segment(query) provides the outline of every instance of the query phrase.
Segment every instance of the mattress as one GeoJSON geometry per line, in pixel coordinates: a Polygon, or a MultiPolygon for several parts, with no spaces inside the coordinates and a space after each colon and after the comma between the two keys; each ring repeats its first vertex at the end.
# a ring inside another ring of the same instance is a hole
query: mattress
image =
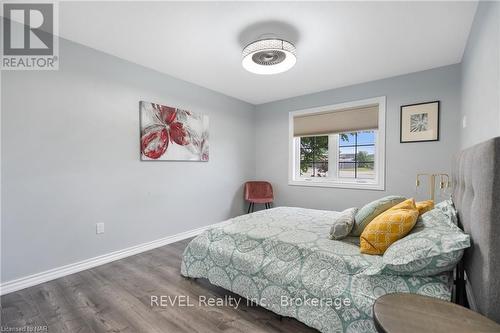
{"type": "Polygon", "coordinates": [[[190,242],[183,253],[181,272],[183,276],[195,278],[206,278],[213,284],[231,291],[282,316],[292,317],[322,332],[376,332],[372,317],[372,308],[376,299],[384,294],[398,292],[415,293],[450,300],[451,296],[451,272],[428,277],[385,275],[377,273],[382,263],[382,256],[364,255],[359,252],[358,238],[347,238],[341,241],[335,241],[328,238],[332,220],[339,212],[287,207],[279,207],[233,218],[224,226],[205,231],[190,242]]]}

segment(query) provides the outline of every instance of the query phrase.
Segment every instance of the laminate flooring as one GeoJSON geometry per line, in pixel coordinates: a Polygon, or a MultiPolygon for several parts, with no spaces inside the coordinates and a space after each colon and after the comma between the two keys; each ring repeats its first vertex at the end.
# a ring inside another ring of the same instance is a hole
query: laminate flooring
{"type": "Polygon", "coordinates": [[[219,299],[241,299],[237,295],[211,284],[205,279],[187,279],[180,275],[181,254],[189,241],[188,239],[158,248],[9,294],[1,296],[1,320],[2,332],[36,332],[68,332],[89,333],[112,332],[286,332],[318,332],[291,318],[281,318],[274,313],[256,305],[249,305],[243,297],[237,309],[227,304],[223,306],[208,306],[199,304],[200,297],[219,299]],[[151,296],[157,296],[159,305],[163,294],[163,306],[151,305],[151,296]]]}

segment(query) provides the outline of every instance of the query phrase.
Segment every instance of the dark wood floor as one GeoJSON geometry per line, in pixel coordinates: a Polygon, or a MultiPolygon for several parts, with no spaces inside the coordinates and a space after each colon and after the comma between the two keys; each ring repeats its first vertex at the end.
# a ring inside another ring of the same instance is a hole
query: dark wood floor
{"type": "Polygon", "coordinates": [[[217,297],[232,296],[239,297],[202,279],[195,280],[183,278],[180,274],[181,253],[189,240],[185,240],[65,277],[9,294],[1,296],[1,321],[2,331],[9,327],[39,326],[42,330],[46,325],[46,332],[183,332],[318,332],[289,317],[280,319],[277,315],[258,306],[247,306],[246,301],[242,300],[238,309],[227,306],[218,307],[198,306],[198,296],[217,297]],[[193,307],[170,306],[162,307],[151,306],[151,295],[188,296],[193,307]]]}

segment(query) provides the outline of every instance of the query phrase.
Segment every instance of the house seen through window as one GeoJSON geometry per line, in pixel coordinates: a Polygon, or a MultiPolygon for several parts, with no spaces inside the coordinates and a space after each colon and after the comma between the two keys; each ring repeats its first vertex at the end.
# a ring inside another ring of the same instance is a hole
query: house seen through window
{"type": "Polygon", "coordinates": [[[300,137],[300,177],[319,177],[363,179],[375,179],[375,130],[369,131],[364,131],[336,134],[332,135],[310,136],[300,137]],[[330,153],[329,146],[333,141],[339,144],[330,153]],[[331,161],[336,164],[329,173],[329,162],[331,161]],[[336,170],[336,175],[331,172],[336,170]],[[334,156],[330,156],[333,152],[334,156]]]}
{"type": "Polygon", "coordinates": [[[375,179],[375,174],[374,170],[375,164],[375,131],[361,131],[359,132],[339,134],[338,178],[344,178],[375,179]]]}

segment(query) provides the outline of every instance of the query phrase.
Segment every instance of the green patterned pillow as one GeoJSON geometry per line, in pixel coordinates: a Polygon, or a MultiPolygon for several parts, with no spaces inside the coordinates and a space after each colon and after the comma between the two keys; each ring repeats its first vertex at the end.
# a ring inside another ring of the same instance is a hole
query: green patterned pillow
{"type": "Polygon", "coordinates": [[[443,213],[449,217],[449,221],[453,223],[454,225],[458,225],[458,217],[457,212],[451,199],[449,199],[441,202],[435,205],[435,208],[440,209],[443,213]]]}
{"type": "Polygon", "coordinates": [[[355,216],[358,210],[357,208],[350,208],[343,211],[334,219],[333,224],[330,231],[330,239],[335,240],[339,240],[344,238],[348,236],[352,229],[353,228],[355,216]]]}
{"type": "Polygon", "coordinates": [[[452,223],[450,217],[445,214],[441,209],[436,208],[420,216],[416,225],[409,235],[391,245],[383,255],[383,266],[382,273],[389,274],[423,276],[429,276],[452,270],[462,257],[464,249],[470,247],[470,237],[452,223]]]}
{"type": "Polygon", "coordinates": [[[355,217],[355,223],[350,235],[353,236],[360,236],[363,231],[368,224],[377,216],[392,207],[406,200],[406,198],[399,196],[387,196],[380,199],[371,202],[361,208],[357,213],[355,217]]]}

